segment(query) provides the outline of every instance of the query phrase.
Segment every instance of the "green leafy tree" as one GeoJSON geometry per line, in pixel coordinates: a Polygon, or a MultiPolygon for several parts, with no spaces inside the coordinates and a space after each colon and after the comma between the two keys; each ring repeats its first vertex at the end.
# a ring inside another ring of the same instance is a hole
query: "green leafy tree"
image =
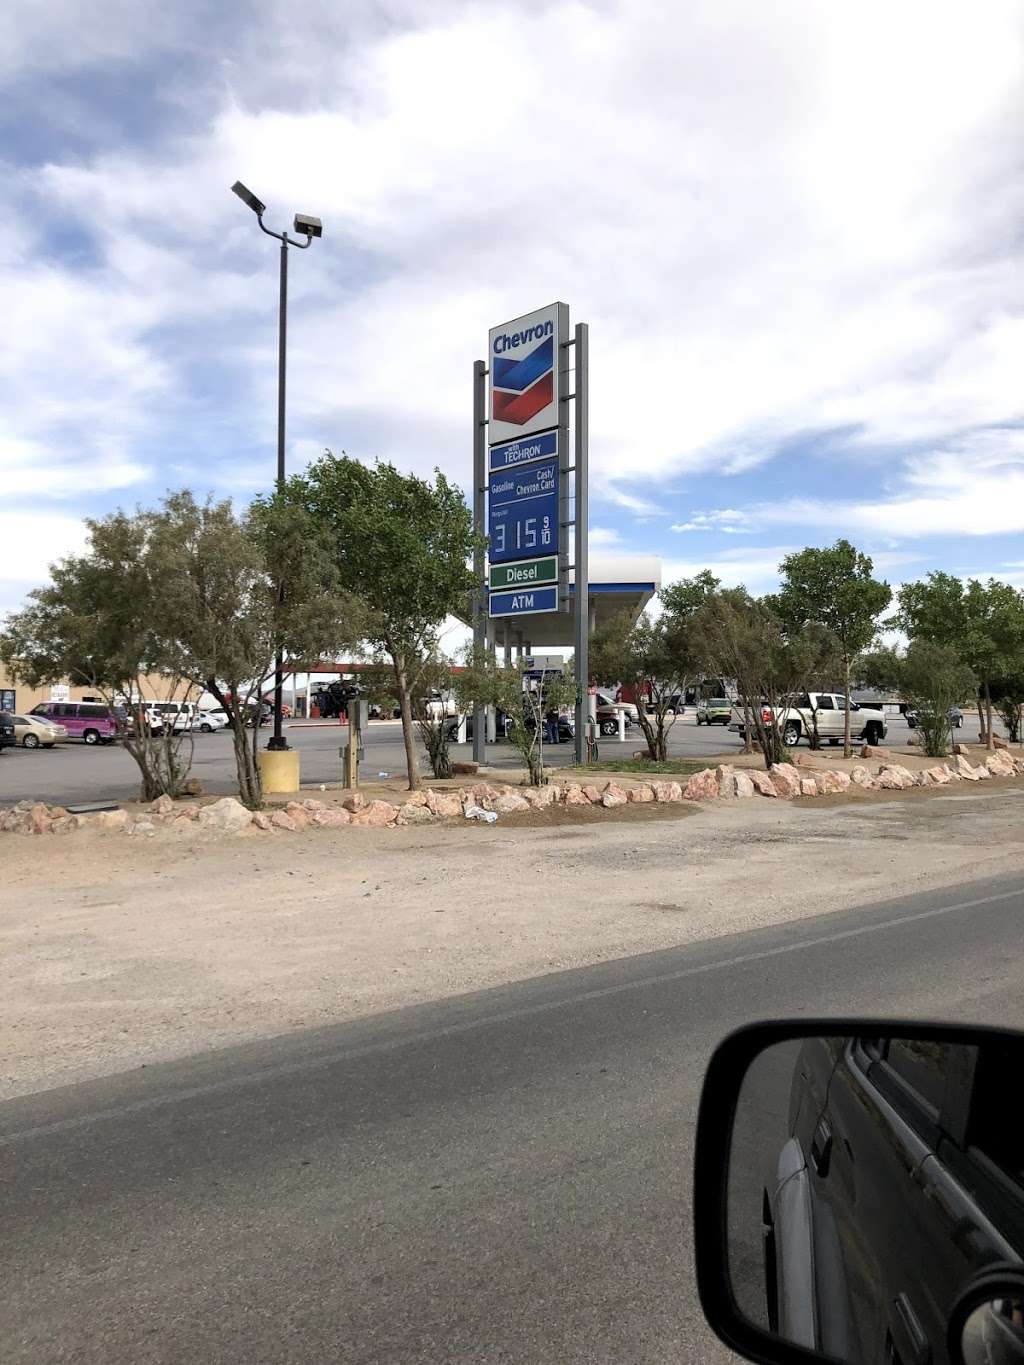
{"type": "Polygon", "coordinates": [[[905,653],[889,648],[877,649],[858,660],[858,674],[872,687],[897,690],[909,707],[917,712],[922,744],[928,756],[941,757],[950,753],[952,733],[949,711],[977,693],[977,678],[952,646],[940,644],[922,637],[911,641],[905,653]]]}
{"type": "Polygon", "coordinates": [[[893,595],[888,584],[872,577],[873,561],[844,538],[830,547],[820,548],[810,547],[786,557],[780,566],[782,581],[779,592],[767,603],[790,631],[798,631],[812,623],[825,627],[836,640],[843,671],[843,688],[846,699],[844,723],[844,756],[851,756],[850,690],[852,661],[874,639],[880,614],[888,607],[893,595]]]}
{"type": "Polygon", "coordinates": [[[161,674],[160,686],[165,695],[189,696],[183,673],[167,657],[162,632],[163,586],[152,573],[149,521],[143,512],[133,516],[120,511],[100,519],[88,519],[88,544],[84,554],[66,557],[51,568],[51,584],[30,593],[26,607],[8,617],[0,641],[0,656],[13,677],[31,687],[68,681],[97,693],[116,714],[120,742],[139,767],[141,800],[150,801],[161,795],[179,795],[192,759],[192,734],[167,728],[157,736],[150,731],[143,703],[153,697],[153,675],[161,674]]]}
{"type": "Polygon", "coordinates": [[[470,567],[476,542],[470,513],[461,490],[437,470],[433,482],[399,472],[393,465],[381,462],[372,467],[328,451],[303,476],[290,481],[289,492],[330,535],[341,585],[363,604],[365,640],[389,659],[401,715],[410,790],[420,786],[413,703],[425,664],[436,652],[438,632],[447,615],[466,612],[475,581],[470,567]]]}
{"type": "Polygon", "coordinates": [[[532,785],[539,786],[547,782],[543,758],[544,712],[572,706],[576,698],[576,684],[572,674],[547,674],[542,687],[529,688],[519,665],[498,663],[487,651],[474,651],[471,646],[465,657],[465,667],[454,677],[455,692],[461,709],[468,710],[476,704],[494,707],[506,715],[506,737],[522,757],[532,785]]]}
{"type": "Polygon", "coordinates": [[[419,670],[420,694],[415,700],[414,712],[418,729],[435,779],[451,778],[453,770],[449,738],[453,719],[448,713],[448,700],[455,695],[455,673],[448,659],[436,655],[424,662],[419,670]]]}
{"type": "Polygon", "coordinates": [[[766,601],[753,598],[743,587],[712,592],[694,615],[692,623],[692,643],[695,654],[709,670],[721,676],[735,678],[739,692],[738,707],[744,712],[746,729],[754,735],[767,767],[788,757],[776,719],[790,697],[805,683],[809,664],[806,649],[794,645],[785,626],[766,601]]]}
{"type": "Polygon", "coordinates": [[[992,687],[1001,676],[1009,677],[1024,669],[1024,596],[1010,585],[991,578],[985,585],[975,578],[965,582],[943,571],[933,571],[926,579],[904,585],[899,594],[899,623],[912,639],[920,638],[952,647],[980,680],[983,708],[982,727],[987,748],[993,748],[992,709],[992,687]]]}
{"type": "Polygon", "coordinates": [[[280,496],[257,501],[240,517],[229,502],[209,499],[201,504],[186,490],[166,497],[159,510],[145,515],[149,545],[148,573],[159,586],[161,657],[170,661],[175,671],[210,690],[227,712],[232,736],[240,797],[253,810],[263,802],[258,758],[259,715],[274,669],[278,647],[299,672],[321,658],[347,648],[362,635],[358,606],[341,592],[331,544],[304,508],[280,496]]]}
{"type": "Polygon", "coordinates": [[[1007,729],[1010,743],[1021,744],[1024,718],[1024,665],[1019,671],[1001,675],[992,686],[991,691],[993,704],[1007,729]]]}

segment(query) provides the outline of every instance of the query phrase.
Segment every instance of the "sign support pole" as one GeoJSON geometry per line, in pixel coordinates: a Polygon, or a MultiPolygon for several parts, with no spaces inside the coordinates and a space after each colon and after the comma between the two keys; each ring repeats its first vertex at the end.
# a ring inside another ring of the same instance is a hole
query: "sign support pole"
{"type": "MultiPolygon", "coordinates": [[[[474,481],[473,524],[477,542],[473,564],[476,587],[473,603],[474,649],[478,662],[482,659],[487,646],[487,592],[484,587],[485,571],[483,542],[486,530],[484,498],[487,485],[486,435],[485,425],[487,368],[484,362],[477,360],[473,366],[473,461],[474,481]]],[[[478,763],[485,763],[487,738],[484,705],[475,701],[473,708],[473,760],[478,763]]]]}
{"type": "Polygon", "coordinates": [[[590,627],[588,527],[589,523],[588,471],[589,455],[589,329],[587,323],[578,323],[575,328],[574,358],[575,362],[574,480],[575,494],[575,662],[576,678],[575,755],[577,764],[582,765],[586,762],[589,721],[588,691],[589,679],[589,631],[590,627]]]}
{"type": "Polygon", "coordinates": [[[569,309],[567,305],[559,303],[557,307],[559,311],[558,335],[565,339],[561,342],[557,358],[558,434],[559,468],[559,494],[558,515],[560,526],[558,560],[558,610],[566,612],[570,611],[569,588],[568,525],[569,521],[569,429],[570,373],[569,309]]]}

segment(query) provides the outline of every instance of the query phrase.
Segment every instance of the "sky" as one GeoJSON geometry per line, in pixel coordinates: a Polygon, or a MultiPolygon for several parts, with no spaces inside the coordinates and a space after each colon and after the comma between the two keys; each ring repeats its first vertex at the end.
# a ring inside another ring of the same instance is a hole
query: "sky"
{"type": "Polygon", "coordinates": [[[290,259],[288,464],[297,471],[326,447],[470,483],[472,362],[486,353],[487,328],[560,298],[591,328],[591,544],[602,552],[659,553],[666,582],[709,566],[725,583],[770,591],[785,553],[847,535],[894,585],[936,569],[1024,582],[1024,275],[1021,269],[1024,10],[1016,3],[695,0],[691,3],[310,0],[301,6],[207,0],[54,0],[12,8],[0,30],[1,288],[7,323],[0,340],[3,497],[0,501],[0,611],[16,608],[55,559],[84,545],[83,517],[151,502],[181,485],[245,500],[271,483],[276,453],[276,247],[229,189],[240,178],[268,205],[267,224],[283,228],[297,211],[323,219],[324,238],[290,259]]]}

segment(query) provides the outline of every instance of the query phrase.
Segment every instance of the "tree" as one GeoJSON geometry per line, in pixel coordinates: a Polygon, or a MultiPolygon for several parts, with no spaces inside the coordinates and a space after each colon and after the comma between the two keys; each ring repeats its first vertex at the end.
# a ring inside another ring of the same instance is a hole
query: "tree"
{"type": "Polygon", "coordinates": [[[436,655],[424,662],[419,672],[423,694],[416,708],[416,723],[435,779],[445,779],[452,776],[453,769],[448,740],[453,718],[448,714],[447,701],[455,694],[455,676],[451,664],[444,658],[436,655]]]}
{"type": "Polygon", "coordinates": [[[791,631],[798,631],[813,622],[825,627],[835,637],[842,665],[846,701],[844,723],[844,757],[851,756],[850,694],[852,661],[874,638],[879,617],[892,600],[890,585],[872,577],[873,561],[844,539],[839,539],[833,546],[824,548],[809,547],[786,557],[780,566],[782,581],[779,592],[767,603],[791,631]]]}
{"type": "Polygon", "coordinates": [[[1021,744],[1024,715],[1024,665],[1019,671],[1002,675],[996,680],[991,689],[992,701],[1006,727],[1010,743],[1021,744]]]}
{"type": "Polygon", "coordinates": [[[977,680],[970,668],[965,665],[955,649],[924,638],[911,641],[904,654],[890,648],[876,650],[858,660],[858,672],[870,686],[896,689],[909,707],[917,712],[919,729],[925,753],[933,757],[943,757],[949,753],[951,744],[950,710],[977,693],[977,680]]]}
{"type": "Polygon", "coordinates": [[[747,726],[753,729],[767,767],[785,760],[787,754],[776,718],[788,698],[805,682],[809,662],[806,649],[789,639],[785,626],[766,601],[754,599],[743,587],[712,592],[692,617],[692,639],[695,655],[710,669],[724,677],[735,677],[747,726]]]}
{"type": "Polygon", "coordinates": [[[161,795],[179,795],[192,759],[192,734],[166,727],[160,736],[151,732],[143,705],[152,686],[152,675],[163,674],[162,683],[169,693],[182,694],[184,676],[166,656],[161,633],[164,585],[152,576],[148,520],[143,512],[132,516],[120,511],[102,519],[87,519],[88,543],[84,554],[65,558],[51,568],[51,584],[30,593],[28,606],[8,618],[0,643],[0,655],[12,676],[32,687],[66,681],[98,693],[115,714],[121,743],[140,769],[142,801],[150,801],[161,795]]]}
{"type": "Polygon", "coordinates": [[[588,658],[592,677],[608,680],[616,680],[632,689],[637,707],[639,721],[652,761],[663,761],[667,756],[668,735],[676,719],[675,712],[669,710],[673,695],[683,689],[687,675],[685,658],[674,646],[673,633],[664,616],[654,621],[644,615],[634,622],[630,613],[624,613],[605,622],[595,630],[590,639],[588,658]]]}
{"type": "Polygon", "coordinates": [[[289,493],[329,532],[341,585],[364,605],[364,638],[390,660],[401,714],[410,790],[420,787],[412,701],[422,682],[423,666],[435,654],[438,630],[448,615],[466,611],[475,582],[470,564],[476,544],[471,514],[460,489],[437,470],[433,482],[399,472],[393,465],[381,462],[371,468],[353,459],[327,451],[303,476],[290,480],[289,493]]]}
{"type": "Polygon", "coordinates": [[[506,736],[522,757],[532,785],[540,786],[547,782],[543,760],[544,713],[550,709],[560,710],[573,704],[576,698],[575,678],[570,674],[547,673],[542,687],[527,687],[520,667],[514,664],[499,664],[487,651],[479,652],[470,647],[467,652],[465,666],[455,677],[455,692],[461,709],[468,710],[475,704],[494,707],[506,715],[506,736]]]}
{"type": "Polygon", "coordinates": [[[993,748],[992,709],[992,688],[998,677],[1014,675],[1024,667],[1024,596],[1010,585],[990,578],[986,585],[975,579],[963,581],[943,571],[932,571],[926,579],[904,585],[899,594],[898,622],[911,638],[924,639],[953,648],[980,680],[984,709],[982,725],[987,749],[993,748]]]}
{"type": "Polygon", "coordinates": [[[258,764],[259,716],[278,648],[291,660],[307,666],[360,638],[360,618],[356,604],[340,592],[331,544],[303,508],[281,496],[258,500],[239,518],[228,501],[197,502],[187,490],[166,497],[160,510],[146,515],[149,541],[149,572],[159,587],[161,654],[181,674],[206,687],[226,710],[231,728],[241,800],[254,810],[262,803],[262,787],[258,764]]]}

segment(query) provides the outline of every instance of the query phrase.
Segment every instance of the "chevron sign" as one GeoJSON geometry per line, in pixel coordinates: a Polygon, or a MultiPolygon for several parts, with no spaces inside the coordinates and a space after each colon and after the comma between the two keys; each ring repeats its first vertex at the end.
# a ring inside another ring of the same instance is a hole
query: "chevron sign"
{"type": "Polygon", "coordinates": [[[558,426],[557,376],[559,348],[564,339],[561,333],[567,326],[565,305],[554,304],[491,330],[489,339],[490,401],[488,440],[490,444],[558,426]]]}

